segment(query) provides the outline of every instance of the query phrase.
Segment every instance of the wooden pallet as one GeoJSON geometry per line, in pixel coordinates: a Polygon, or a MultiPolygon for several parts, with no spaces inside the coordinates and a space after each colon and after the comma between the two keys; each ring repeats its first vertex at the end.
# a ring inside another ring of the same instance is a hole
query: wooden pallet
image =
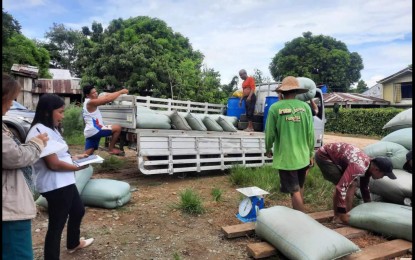
{"type": "MultiPolygon", "coordinates": [[[[345,259],[350,260],[387,259],[403,255],[412,250],[412,243],[401,239],[396,239],[362,249],[360,252],[354,253],[344,258],[345,259]]],[[[255,259],[259,259],[272,256],[277,255],[277,249],[272,245],[266,242],[260,242],[256,243],[249,243],[247,246],[247,251],[249,255],[255,259]]],[[[222,227],[222,230],[227,238],[234,238],[252,235],[255,231],[255,223],[251,222],[247,223],[222,227]]],[[[348,226],[343,226],[333,230],[346,237],[347,238],[356,238],[368,234],[368,231],[348,226]]],[[[329,211],[319,212],[307,214],[320,223],[330,221],[333,219],[333,210],[329,211]]]]}

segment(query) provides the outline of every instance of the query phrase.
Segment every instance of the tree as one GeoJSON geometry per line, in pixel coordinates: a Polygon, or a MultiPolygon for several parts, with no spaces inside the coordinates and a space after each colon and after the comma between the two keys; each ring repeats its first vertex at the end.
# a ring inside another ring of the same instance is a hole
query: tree
{"type": "Polygon", "coordinates": [[[4,46],[8,44],[8,40],[15,34],[21,34],[21,27],[18,21],[13,18],[13,16],[4,11],[4,8],[2,8],[2,45],[4,46]]]}
{"type": "Polygon", "coordinates": [[[305,32],[302,37],[295,38],[290,42],[286,43],[284,47],[274,57],[269,66],[270,72],[274,80],[279,81],[286,76],[299,76],[311,78],[316,82],[326,84],[331,91],[340,92],[347,92],[352,84],[356,83],[361,77],[360,72],[363,68],[362,60],[359,54],[355,52],[350,53],[344,43],[328,36],[319,35],[314,37],[311,32],[305,32]]]}
{"type": "Polygon", "coordinates": [[[40,72],[38,74],[39,78],[52,78],[48,71],[49,65],[49,60],[50,60],[48,51],[44,48],[38,47],[34,41],[27,38],[21,34],[14,34],[9,40],[9,45],[2,48],[3,62],[3,71],[9,72],[13,64],[25,64],[38,67],[40,72]]]}
{"type": "Polygon", "coordinates": [[[80,76],[81,71],[77,70],[75,64],[78,57],[78,50],[77,45],[86,37],[80,31],[74,30],[67,28],[62,24],[53,23],[53,26],[49,29],[51,30],[44,35],[50,41],[46,43],[42,43],[42,47],[43,47],[49,51],[53,67],[70,70],[71,74],[74,76],[80,76]]]}
{"type": "Polygon", "coordinates": [[[2,49],[2,71],[9,73],[13,64],[25,64],[38,67],[39,69],[39,77],[44,78],[50,78],[51,76],[48,71],[49,63],[49,54],[47,50],[41,47],[37,46],[36,42],[27,38],[21,34],[21,27],[18,21],[15,18],[3,10],[3,25],[2,38],[3,42],[2,49]]]}
{"type": "Polygon", "coordinates": [[[367,86],[367,85],[363,80],[359,80],[359,81],[356,88],[356,93],[362,93],[369,89],[367,86]]]}
{"type": "Polygon", "coordinates": [[[207,101],[212,102],[220,100],[223,96],[220,86],[220,74],[208,68],[203,68],[203,54],[198,51],[194,51],[188,39],[173,31],[164,21],[144,16],[140,16],[124,20],[120,18],[111,21],[105,30],[100,23],[93,22],[91,31],[88,27],[82,27],[82,32],[85,37],[76,46],[78,54],[75,64],[77,70],[82,71],[82,85],[89,84],[95,84],[100,90],[112,85],[116,88],[127,86],[131,94],[147,95],[151,93],[154,97],[181,99],[188,99],[194,101],[207,101]]]}

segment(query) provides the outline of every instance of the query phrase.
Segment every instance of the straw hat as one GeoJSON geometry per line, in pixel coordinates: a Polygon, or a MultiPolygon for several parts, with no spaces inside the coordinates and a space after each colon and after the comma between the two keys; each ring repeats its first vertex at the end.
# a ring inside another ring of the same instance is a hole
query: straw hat
{"type": "Polygon", "coordinates": [[[298,94],[300,94],[307,93],[309,90],[305,88],[301,87],[299,82],[295,77],[291,76],[288,76],[284,78],[281,84],[275,91],[281,93],[289,91],[294,91],[298,94]]]}

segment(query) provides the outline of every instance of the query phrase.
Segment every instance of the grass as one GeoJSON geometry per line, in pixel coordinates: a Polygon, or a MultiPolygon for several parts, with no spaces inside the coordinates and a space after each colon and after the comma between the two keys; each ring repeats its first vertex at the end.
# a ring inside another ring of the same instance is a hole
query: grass
{"type": "Polygon", "coordinates": [[[186,189],[180,193],[180,201],[176,206],[176,208],[180,209],[182,212],[193,215],[202,214],[206,211],[205,210],[202,204],[202,200],[200,196],[193,189],[187,188],[189,189],[186,189]]]}
{"type": "Polygon", "coordinates": [[[121,159],[116,156],[110,155],[112,156],[107,157],[102,164],[99,164],[95,167],[98,169],[104,171],[112,171],[117,170],[123,168],[125,161],[121,159]]]}
{"type": "Polygon", "coordinates": [[[218,202],[222,200],[222,195],[223,191],[219,188],[215,188],[217,187],[213,188],[212,187],[211,194],[212,196],[214,201],[218,202]]]}
{"type": "MultiPolygon", "coordinates": [[[[255,186],[264,190],[270,193],[265,199],[270,200],[277,205],[279,200],[285,200],[290,198],[288,194],[283,193],[279,191],[280,181],[279,176],[276,169],[274,169],[270,166],[266,166],[257,168],[248,168],[237,166],[232,168],[229,177],[230,182],[235,186],[240,187],[246,187],[255,186]]],[[[304,187],[304,202],[316,211],[322,211],[332,209],[332,196],[334,189],[334,185],[324,179],[319,168],[315,165],[307,175],[304,187]]]]}

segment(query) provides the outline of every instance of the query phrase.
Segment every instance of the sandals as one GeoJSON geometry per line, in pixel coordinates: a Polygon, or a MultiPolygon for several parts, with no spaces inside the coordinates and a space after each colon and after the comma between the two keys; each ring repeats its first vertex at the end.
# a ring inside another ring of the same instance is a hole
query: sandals
{"type": "Polygon", "coordinates": [[[121,156],[125,156],[125,152],[118,149],[114,149],[110,152],[111,151],[107,152],[111,155],[121,156]]]}
{"type": "Polygon", "coordinates": [[[76,248],[72,249],[67,249],[67,252],[71,254],[75,252],[79,249],[81,249],[89,246],[93,243],[94,239],[95,238],[84,239],[86,238],[82,237],[80,239],[80,243],[76,248]]]}

